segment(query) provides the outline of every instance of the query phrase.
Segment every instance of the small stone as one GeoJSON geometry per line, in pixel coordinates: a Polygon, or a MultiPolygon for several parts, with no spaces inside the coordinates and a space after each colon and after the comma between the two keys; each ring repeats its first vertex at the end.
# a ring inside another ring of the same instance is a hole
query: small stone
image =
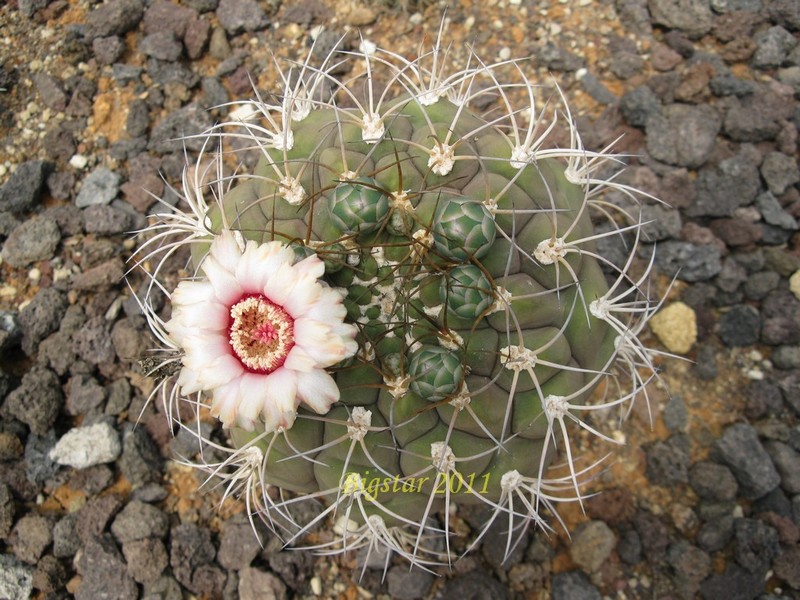
{"type": "Polygon", "coordinates": [[[24,562],[35,565],[44,552],[45,548],[52,542],[52,524],[45,516],[30,514],[22,517],[14,527],[9,541],[17,557],[24,562]]]}
{"type": "Polygon", "coordinates": [[[793,346],[786,345],[775,348],[771,356],[771,360],[774,366],[778,369],[785,370],[800,369],[800,346],[794,345],[793,346]]]}
{"type": "Polygon", "coordinates": [[[22,213],[32,210],[39,201],[40,193],[46,177],[51,168],[50,164],[40,160],[32,160],[19,165],[6,182],[0,189],[0,211],[7,211],[13,213],[22,213]]]}
{"type": "Polygon", "coordinates": [[[39,561],[33,574],[33,586],[37,589],[46,594],[52,594],[62,587],[66,582],[67,578],[65,569],[59,560],[53,556],[47,555],[39,561]]]}
{"type": "Polygon", "coordinates": [[[24,221],[11,232],[3,246],[1,255],[3,260],[13,267],[20,269],[25,268],[36,261],[47,260],[52,258],[61,239],[61,233],[56,223],[50,219],[39,215],[29,220],[24,221]]]}
{"type": "Polygon", "coordinates": [[[707,553],[684,540],[680,540],[670,546],[667,552],[667,562],[673,570],[672,578],[680,593],[680,597],[687,598],[694,598],[699,590],[701,582],[711,573],[711,559],[707,553]]]}
{"type": "Polygon", "coordinates": [[[695,184],[698,196],[685,212],[690,216],[730,217],[738,207],[751,204],[760,191],[760,178],[757,165],[760,158],[757,150],[751,146],[742,146],[738,154],[720,162],[718,166],[708,165],[700,170],[695,184]]]}
{"type": "Polygon", "coordinates": [[[67,412],[72,415],[86,415],[96,411],[101,408],[106,398],[106,391],[94,378],[87,374],[77,374],[70,379],[67,387],[68,391],[67,395],[66,408],[67,412]]]}
{"type": "Polygon", "coordinates": [[[268,18],[260,6],[253,0],[220,0],[216,13],[220,23],[227,33],[231,35],[236,35],[245,31],[257,31],[264,28],[268,23],[268,18]]]}
{"type": "Polygon", "coordinates": [[[580,525],[573,536],[572,543],[570,547],[570,555],[574,563],[591,573],[598,571],[608,559],[617,542],[616,538],[612,530],[602,521],[594,520],[580,525]]]}
{"type": "Polygon", "coordinates": [[[767,296],[772,290],[776,289],[780,282],[780,275],[772,271],[762,271],[750,274],[743,287],[746,298],[753,300],[760,300],[767,296]]]}
{"type": "Polygon", "coordinates": [[[697,325],[695,311],[683,302],[678,301],[670,304],[654,315],[649,322],[650,328],[669,351],[678,354],[685,354],[689,352],[697,339],[697,325]]]}
{"type": "Polygon", "coordinates": [[[398,565],[391,568],[386,575],[389,595],[400,600],[414,600],[426,597],[434,582],[434,578],[433,574],[426,571],[422,571],[410,570],[403,566],[398,565]]]}
{"type": "Polygon", "coordinates": [[[650,117],[658,114],[660,110],[661,104],[657,97],[649,87],[642,85],[624,94],[620,102],[620,109],[625,120],[631,125],[637,127],[644,127],[650,117]]]}
{"type": "MultiPolygon", "coordinates": [[[[579,571],[557,573],[552,577],[552,600],[601,600],[602,596],[596,587],[592,584],[584,573],[579,571]]],[[[492,596],[486,596],[487,599],[492,596]]]]}
{"type": "Polygon", "coordinates": [[[776,470],[769,456],[761,444],[756,431],[752,426],[742,423],[737,423],[727,428],[721,438],[716,442],[715,447],[723,462],[728,465],[739,483],[743,496],[749,499],[756,499],[765,495],[777,487],[780,483],[780,476],[776,470]]]}
{"type": "Polygon", "coordinates": [[[683,436],[677,435],[671,437],[665,442],[657,441],[647,452],[647,467],[646,472],[648,479],[657,485],[671,487],[688,481],[689,454],[683,443],[683,436]]]}
{"type": "Polygon", "coordinates": [[[128,574],[136,581],[140,583],[146,583],[156,581],[162,574],[168,565],[168,555],[163,542],[159,539],[148,538],[125,543],[122,547],[123,554],[127,565],[128,574]]]}
{"type": "Polygon", "coordinates": [[[718,333],[723,342],[730,347],[739,347],[753,344],[758,341],[761,327],[761,318],[758,311],[754,307],[747,305],[738,305],[733,307],[720,318],[718,333]]]}
{"type": "Polygon", "coordinates": [[[125,45],[122,39],[117,36],[112,36],[108,37],[100,37],[93,40],[92,47],[95,57],[100,65],[110,65],[116,63],[121,57],[125,50],[125,45]]]}
{"type": "Polygon", "coordinates": [[[800,494],[800,454],[790,446],[779,441],[770,441],[765,443],[764,447],[772,459],[773,463],[781,477],[781,486],[788,494],[795,495],[800,494]]]}
{"type": "Polygon", "coordinates": [[[678,276],[679,279],[690,282],[694,282],[707,280],[718,274],[722,268],[719,249],[715,246],[707,245],[700,246],[687,242],[672,240],[659,244],[655,259],[656,265],[669,277],[678,276]]]}
{"type": "Polygon", "coordinates": [[[696,535],[696,542],[700,548],[710,553],[718,551],[725,547],[733,537],[733,526],[734,518],[729,515],[724,515],[708,521],[701,526],[696,535]]]}
{"type": "Polygon", "coordinates": [[[129,232],[132,225],[132,220],[131,215],[124,211],[111,206],[101,205],[91,205],[83,211],[84,224],[84,228],[87,233],[93,233],[101,235],[111,235],[129,232]]]}
{"type": "Polygon", "coordinates": [[[619,541],[616,549],[619,556],[622,560],[630,565],[636,565],[640,563],[642,559],[642,545],[638,534],[635,529],[628,526],[620,530],[619,541]]]}
{"type": "Polygon", "coordinates": [[[32,568],[19,562],[17,559],[10,555],[4,554],[0,554],[0,598],[17,599],[24,599],[31,598],[33,593],[32,576],[32,568]]]}
{"type": "Polygon", "coordinates": [[[769,566],[772,559],[779,551],[779,541],[777,532],[772,528],[758,520],[745,518],[735,519],[734,526],[734,556],[737,562],[751,573],[765,573],[769,566]]]}
{"type": "Polygon", "coordinates": [[[782,548],[780,553],[773,561],[772,565],[775,575],[794,590],[800,590],[800,547],[796,546],[790,547],[782,548]]]}
{"type": "MultiPolygon", "coordinates": [[[[463,600],[467,598],[478,600],[506,600],[510,597],[507,588],[488,573],[480,570],[473,570],[465,575],[446,580],[440,590],[441,600],[463,600]]],[[[561,600],[565,600],[570,596],[563,596],[561,600]]]]}
{"type": "Polygon", "coordinates": [[[644,66],[644,61],[637,53],[625,51],[621,51],[613,54],[611,58],[609,67],[612,73],[621,79],[626,80],[631,78],[641,72],[644,66]]]}
{"type": "Polygon", "coordinates": [[[180,57],[183,52],[183,46],[180,40],[176,36],[174,32],[168,31],[162,31],[145,36],[139,43],[139,50],[144,54],[163,61],[175,61],[180,57]]]}
{"type": "Polygon", "coordinates": [[[549,70],[563,72],[574,72],[584,66],[584,59],[562,46],[558,45],[551,41],[548,41],[538,48],[537,55],[538,62],[544,67],[549,70]]]}
{"type": "Polygon", "coordinates": [[[766,69],[780,67],[786,60],[788,53],[797,45],[797,41],[791,33],[779,25],[776,25],[757,35],[755,39],[757,46],[756,50],[752,58],[751,64],[755,67],[761,69],[766,69]]]}
{"type": "Polygon", "coordinates": [[[742,99],[734,98],[725,116],[723,127],[726,134],[736,142],[759,142],[773,139],[782,129],[779,121],[790,117],[793,104],[789,98],[781,95],[769,88],[757,87],[753,93],[742,99]]]}
{"type": "Polygon", "coordinates": [[[648,6],[653,23],[663,25],[669,28],[682,31],[692,38],[698,38],[710,31],[713,23],[713,17],[708,0],[648,0],[648,6]]]}
{"type": "Polygon", "coordinates": [[[19,325],[23,335],[22,347],[24,352],[29,356],[34,355],[41,341],[57,329],[66,311],[68,303],[66,295],[62,292],[53,288],[43,288],[36,294],[32,300],[19,314],[19,325]]]}
{"type": "Polygon", "coordinates": [[[71,466],[78,469],[82,469],[95,465],[114,462],[121,454],[121,446],[118,434],[109,423],[102,422],[93,425],[74,428],[67,432],[58,442],[48,455],[51,459],[59,464],[71,466]]]}
{"type": "Polygon", "coordinates": [[[209,531],[190,523],[184,523],[172,530],[171,539],[170,563],[173,573],[178,581],[191,590],[192,586],[192,576],[198,567],[208,564],[214,559],[215,549],[211,541],[211,535],[209,531]]]}
{"type": "Polygon", "coordinates": [[[281,580],[271,573],[265,572],[259,569],[248,567],[239,572],[238,596],[240,600],[284,600],[287,596],[286,591],[286,587],[281,580]]]}
{"type": "Polygon", "coordinates": [[[34,366],[23,377],[20,386],[11,392],[6,399],[4,407],[10,414],[30,427],[33,432],[40,436],[45,436],[56,420],[63,400],[63,395],[58,377],[49,369],[39,366],[34,366]]]}
{"type": "Polygon", "coordinates": [[[80,208],[99,204],[103,205],[108,204],[116,197],[119,191],[120,176],[109,169],[105,167],[98,167],[87,176],[76,198],[75,205],[80,208]]]}
{"type": "Polygon", "coordinates": [[[149,538],[165,538],[169,531],[169,521],[167,515],[159,509],[142,501],[133,500],[117,515],[112,525],[111,530],[117,541],[124,545],[129,542],[149,538]]]}
{"type": "Polygon", "coordinates": [[[90,39],[115,35],[122,35],[137,26],[143,16],[143,6],[141,0],[111,0],[111,1],[98,6],[90,12],[86,20],[86,36],[90,39]]]}
{"type": "Polygon", "coordinates": [[[149,435],[141,428],[134,428],[126,426],[123,436],[123,451],[118,463],[122,473],[134,489],[152,483],[160,482],[162,464],[158,451],[149,435]]]}
{"type": "Polygon", "coordinates": [[[685,430],[689,420],[689,414],[682,396],[675,394],[672,395],[664,406],[664,411],[661,416],[664,420],[664,424],[671,433],[679,433],[685,430]]]}
{"type": "Polygon", "coordinates": [[[247,518],[240,518],[227,520],[223,526],[217,558],[220,565],[229,570],[239,570],[247,568],[261,551],[261,545],[247,518]]]}
{"type": "Polygon", "coordinates": [[[781,195],[791,186],[800,181],[800,169],[795,158],[779,152],[769,152],[765,157],[761,167],[761,173],[768,186],[771,193],[777,195],[781,195]]]}
{"type": "Polygon", "coordinates": [[[114,258],[75,276],[72,283],[75,290],[96,290],[115,286],[120,283],[123,279],[125,271],[122,261],[118,258],[114,258]]]}
{"type": "Polygon", "coordinates": [[[231,48],[228,42],[224,29],[220,27],[215,27],[212,31],[209,43],[209,53],[211,57],[219,61],[223,61],[231,56],[231,48]]]}
{"type": "Polygon", "coordinates": [[[77,513],[68,513],[57,522],[53,529],[53,553],[55,557],[61,558],[65,558],[74,556],[80,546],[80,541],[75,532],[77,517],[77,513]]]}
{"type": "Polygon", "coordinates": [[[86,544],[83,554],[78,562],[78,572],[83,576],[79,586],[75,593],[75,600],[96,600],[100,598],[107,600],[135,600],[139,598],[137,585],[133,579],[127,572],[126,566],[112,538],[107,535],[90,538],[86,544]]]}
{"type": "Polygon", "coordinates": [[[148,148],[161,153],[169,153],[177,151],[183,152],[184,148],[191,151],[210,150],[207,139],[199,135],[212,125],[211,116],[196,103],[191,103],[176,111],[171,112],[155,125],[152,131],[148,148]]]}
{"type": "Polygon", "coordinates": [[[760,226],[747,220],[739,218],[714,219],[710,224],[711,231],[729,247],[750,246],[762,238],[762,230],[760,226]]]}
{"type": "Polygon", "coordinates": [[[109,365],[114,362],[115,354],[108,324],[103,317],[96,317],[89,320],[82,329],[75,333],[73,340],[73,346],[75,353],[88,363],[94,365],[109,365]]]}
{"type": "Polygon", "coordinates": [[[79,540],[85,544],[105,531],[106,528],[113,518],[116,513],[122,508],[123,504],[122,500],[116,495],[111,494],[101,496],[97,496],[89,499],[83,507],[81,507],[77,514],[77,519],[74,525],[74,532],[77,536],[79,540]]]}
{"type": "Polygon", "coordinates": [[[735,564],[729,563],[722,574],[713,574],[701,583],[700,595],[703,600],[718,600],[723,598],[732,599],[754,599],[764,592],[763,574],[754,574],[747,571],[735,564]]]}
{"type": "Polygon", "coordinates": [[[729,501],[735,499],[738,488],[735,478],[728,467],[709,461],[701,461],[692,466],[689,472],[689,482],[692,488],[700,498],[713,501],[729,501]]]}
{"type": "Polygon", "coordinates": [[[211,27],[208,21],[202,18],[190,20],[183,40],[187,55],[191,60],[195,60],[201,57],[208,42],[211,27]]]}
{"type": "Polygon", "coordinates": [[[673,104],[663,108],[660,114],[653,115],[646,121],[647,149],[653,158],[674,165],[696,168],[705,163],[714,147],[716,136],[721,127],[721,120],[716,110],[707,105],[695,106],[680,104],[673,104]]]}

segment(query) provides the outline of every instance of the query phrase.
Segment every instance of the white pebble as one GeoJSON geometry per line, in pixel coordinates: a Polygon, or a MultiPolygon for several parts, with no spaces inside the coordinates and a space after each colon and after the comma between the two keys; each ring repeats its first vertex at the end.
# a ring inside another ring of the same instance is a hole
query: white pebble
{"type": "Polygon", "coordinates": [[[121,452],[121,445],[118,433],[110,424],[103,422],[89,426],[77,427],[67,432],[56,444],[49,453],[50,459],[59,464],[81,469],[100,464],[113,462],[118,458],[121,452]]]}
{"type": "Polygon", "coordinates": [[[88,158],[86,156],[79,154],[75,154],[70,158],[69,163],[72,167],[78,169],[83,169],[87,166],[88,162],[88,158]]]}

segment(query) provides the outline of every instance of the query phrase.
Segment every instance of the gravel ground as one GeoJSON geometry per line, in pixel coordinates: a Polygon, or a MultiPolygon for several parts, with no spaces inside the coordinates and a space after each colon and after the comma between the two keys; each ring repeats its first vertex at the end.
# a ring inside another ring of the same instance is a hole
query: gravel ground
{"type": "MultiPolygon", "coordinates": [[[[499,0],[453,2],[446,13],[455,54],[469,41],[487,61],[529,54],[531,79],[557,80],[570,100],[589,149],[600,149],[623,134],[617,148],[628,155],[624,179],[669,202],[670,206],[646,205],[661,290],[677,277],[649,342],[693,361],[663,360],[664,385],[651,390],[652,426],[645,407],[635,410],[608,467],[594,482],[584,511],[566,504],[561,511],[569,533],[530,532],[503,565],[504,537],[488,534],[480,549],[434,576],[395,563],[385,576],[369,567],[360,579],[359,557],[318,558],[301,551],[282,551],[280,541],[265,533],[260,547],[236,502],[220,502],[219,490],[197,491],[203,477],[171,459],[191,451],[183,435],[172,436],[158,407],[144,404],[153,384],[136,362],[150,343],[134,297],[142,279],[122,283],[127,261],[141,240],[127,233],[146,224],[156,195],[173,204],[186,153],[198,151],[197,140],[174,142],[175,137],[199,132],[226,114],[219,104],[247,96],[252,82],[267,90],[277,75],[270,56],[303,57],[313,33],[324,55],[348,29],[360,28],[365,39],[406,54],[438,28],[443,7],[424,0],[376,3],[270,0],[108,0],[12,0],[0,8],[0,258],[0,598],[266,598],[307,597],[484,598],[702,598],[708,600],[800,598],[800,176],[797,138],[800,125],[800,4],[795,0],[499,0]]],[[[456,530],[468,534],[483,516],[462,510],[455,519],[456,530]]],[[[608,452],[586,439],[583,450],[591,456],[608,452]]],[[[343,46],[356,48],[359,38],[351,34],[343,46]]],[[[165,269],[178,278],[182,262],[165,269]]]]}

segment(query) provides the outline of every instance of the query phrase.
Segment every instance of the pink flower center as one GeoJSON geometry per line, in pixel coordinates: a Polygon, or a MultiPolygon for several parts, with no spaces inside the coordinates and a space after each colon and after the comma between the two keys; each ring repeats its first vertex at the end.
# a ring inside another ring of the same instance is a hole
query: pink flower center
{"type": "Polygon", "coordinates": [[[229,342],[234,354],[248,371],[261,374],[269,374],[282,366],[295,343],[293,326],[295,321],[283,308],[262,295],[246,295],[230,308],[229,342]]]}

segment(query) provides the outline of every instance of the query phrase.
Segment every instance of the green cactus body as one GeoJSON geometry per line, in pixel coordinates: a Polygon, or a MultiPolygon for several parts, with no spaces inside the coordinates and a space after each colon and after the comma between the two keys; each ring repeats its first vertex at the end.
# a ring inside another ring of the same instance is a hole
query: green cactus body
{"type": "MultiPolygon", "coordinates": [[[[294,147],[288,152],[269,150],[250,178],[225,194],[221,204],[230,225],[255,242],[275,240],[309,247],[326,260],[328,284],[349,289],[346,302],[349,318],[360,325],[359,344],[365,351],[349,364],[336,369],[344,405],[370,410],[372,430],[363,437],[368,454],[357,445],[348,457],[347,443],[294,459],[273,452],[266,469],[267,481],[298,492],[339,488],[344,472],[361,474],[369,494],[385,507],[402,504],[405,517],[424,513],[433,489],[438,508],[447,492],[462,502],[479,503],[478,495],[498,499],[502,474],[511,467],[532,478],[551,458],[542,456],[546,425],[540,399],[551,394],[566,395],[585,386],[611,361],[616,333],[606,323],[586,313],[576,296],[579,288],[588,299],[602,296],[609,288],[596,260],[587,256],[566,256],[572,273],[555,264],[542,264],[532,257],[539,243],[550,238],[590,236],[593,228],[584,205],[584,189],[564,178],[564,166],[549,158],[519,169],[509,166],[510,150],[499,131],[444,98],[429,108],[405,98],[386,124],[386,133],[376,145],[360,141],[361,131],[342,109],[318,109],[294,127],[294,147]],[[431,145],[429,121],[442,137],[454,122],[454,138],[480,130],[456,147],[453,171],[437,176],[428,165],[429,154],[416,144],[431,145]],[[456,458],[455,471],[440,475],[432,468],[431,445],[446,440],[456,458]],[[306,192],[305,200],[296,206],[287,201],[273,175],[276,169],[294,176],[306,192]],[[471,412],[452,406],[459,398],[468,400],[471,412]],[[307,475],[313,457],[316,487],[307,475]],[[407,377],[394,396],[388,388],[407,377]],[[495,197],[502,213],[492,215],[495,197]],[[390,229],[390,220],[408,224],[390,229]]],[[[305,429],[285,432],[291,443],[321,447],[346,434],[348,414],[343,406],[326,416],[332,421],[310,432],[305,429]]],[[[591,395],[593,384],[575,402],[579,403],[591,395]]]]}
{"type": "MultiPolygon", "coordinates": [[[[654,310],[646,295],[646,274],[638,280],[628,273],[637,251],[639,222],[627,228],[616,225],[614,210],[596,201],[604,188],[634,197],[630,188],[600,181],[594,173],[607,156],[584,150],[567,112],[572,144],[568,149],[547,149],[539,136],[532,84],[501,84],[492,65],[427,82],[417,61],[391,66],[391,57],[378,60],[365,56],[373,68],[347,84],[334,82],[336,93],[358,108],[342,108],[342,101],[309,101],[318,85],[334,81],[322,70],[305,73],[307,83],[288,88],[281,108],[256,104],[261,112],[279,114],[262,144],[260,161],[250,174],[235,177],[209,206],[202,198],[190,202],[200,224],[189,232],[197,272],[205,272],[209,242],[233,231],[245,253],[277,242],[294,250],[296,265],[313,265],[304,258],[319,257],[324,265],[318,295],[329,289],[341,290],[347,323],[357,328],[357,353],[328,369],[339,392],[327,413],[308,397],[294,415],[272,414],[273,421],[288,423],[273,430],[253,426],[253,406],[225,411],[226,425],[238,418],[247,427],[230,429],[235,448],[228,465],[238,467],[236,482],[253,481],[254,512],[283,514],[294,500],[273,504],[264,489],[274,487],[329,502],[325,515],[347,520],[342,535],[373,536],[414,560],[430,517],[441,511],[447,524],[446,502],[484,504],[513,521],[525,516],[541,525],[536,506],[548,506],[560,489],[580,493],[566,425],[571,421],[596,434],[580,415],[597,408],[624,408],[639,395],[648,379],[639,370],[652,366],[649,352],[635,337],[654,310]],[[473,82],[485,77],[507,113],[489,120],[469,110],[473,82]],[[606,235],[635,236],[626,265],[612,265],[596,252],[595,240],[606,235]],[[523,129],[507,95],[517,88],[529,93],[534,124],[523,129]],[[592,405],[592,394],[611,372],[617,385],[627,375],[631,389],[592,405]],[[381,66],[390,71],[389,91],[375,104],[371,72],[381,66]],[[547,480],[546,467],[556,459],[569,463],[569,477],[547,480]],[[592,215],[610,217],[616,228],[609,234],[595,234],[592,215]],[[411,553],[387,530],[413,528],[411,553]],[[364,84],[367,97],[358,102],[354,91],[364,84]],[[287,98],[311,110],[293,112],[287,98]]],[[[285,310],[265,326],[243,325],[238,340],[254,334],[280,365],[286,358],[271,341],[276,331],[291,332],[285,310]]],[[[182,372],[183,387],[217,393],[182,372]]],[[[205,183],[190,189],[196,197],[205,183]]],[[[231,408],[216,403],[217,413],[231,408]]]]}

